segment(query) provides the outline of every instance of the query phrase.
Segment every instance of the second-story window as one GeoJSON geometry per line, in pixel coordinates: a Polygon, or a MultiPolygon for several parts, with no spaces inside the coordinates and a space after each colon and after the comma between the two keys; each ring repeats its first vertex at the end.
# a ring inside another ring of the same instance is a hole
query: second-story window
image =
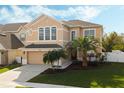
{"type": "Polygon", "coordinates": [[[95,30],[91,29],[86,29],[84,32],[84,36],[87,37],[95,37],[95,30]]]}
{"type": "Polygon", "coordinates": [[[44,40],[44,30],[45,29],[41,28],[39,30],[39,40],[44,40]]]}
{"type": "Polygon", "coordinates": [[[71,40],[74,40],[76,37],[76,33],[77,32],[73,31],[71,33],[71,40]]]}
{"type": "Polygon", "coordinates": [[[56,27],[52,27],[51,30],[51,38],[52,40],[56,40],[56,27]]]}
{"type": "Polygon", "coordinates": [[[39,31],[39,40],[56,40],[56,27],[47,27],[43,28],[40,28],[39,31]]]}
{"type": "Polygon", "coordinates": [[[45,30],[45,40],[50,40],[50,27],[46,27],[45,30]]]}

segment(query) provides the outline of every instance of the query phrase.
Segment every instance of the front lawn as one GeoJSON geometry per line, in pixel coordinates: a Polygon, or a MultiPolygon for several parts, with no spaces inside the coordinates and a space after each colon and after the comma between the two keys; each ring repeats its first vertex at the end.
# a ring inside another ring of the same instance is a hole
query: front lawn
{"type": "Polygon", "coordinates": [[[64,85],[80,87],[84,87],[88,88],[95,87],[101,87],[105,88],[110,87],[116,88],[117,87],[119,88],[124,87],[124,63],[109,63],[107,64],[108,63],[104,64],[91,68],[87,69],[88,70],[78,69],[79,70],[70,69],[63,72],[52,74],[45,74],[47,73],[41,74],[39,75],[30,80],[29,81],[29,82],[44,83],[53,84],[64,85]]]}
{"type": "Polygon", "coordinates": [[[0,75],[2,73],[10,70],[18,67],[22,65],[20,64],[12,64],[7,66],[1,67],[0,68],[0,75]]]}

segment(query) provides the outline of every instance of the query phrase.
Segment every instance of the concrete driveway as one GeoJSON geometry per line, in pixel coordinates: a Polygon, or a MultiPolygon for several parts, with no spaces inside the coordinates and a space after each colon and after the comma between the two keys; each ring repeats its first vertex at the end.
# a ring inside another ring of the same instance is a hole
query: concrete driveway
{"type": "Polygon", "coordinates": [[[29,80],[42,72],[49,68],[49,65],[44,65],[46,64],[42,65],[25,65],[12,70],[8,71],[4,73],[0,74],[0,82],[3,81],[14,81],[12,80],[16,81],[20,81],[24,82],[29,80]]]}
{"type": "Polygon", "coordinates": [[[42,72],[49,68],[49,65],[44,64],[42,65],[28,65],[22,66],[12,70],[8,71],[4,73],[0,74],[0,88],[2,85],[6,85],[6,82],[8,84],[10,82],[15,82],[13,81],[18,82],[25,82],[36,76],[42,72]]]}
{"type": "Polygon", "coordinates": [[[14,70],[15,72],[19,72],[20,73],[16,79],[14,80],[19,81],[23,81],[21,82],[27,81],[34,77],[38,75],[44,71],[49,68],[49,65],[44,64],[42,65],[29,65],[23,66],[14,70]]]}
{"type": "MultiPolygon", "coordinates": [[[[9,71],[5,72],[1,74],[0,75],[0,88],[15,88],[17,86],[24,86],[38,88],[72,88],[72,86],[70,86],[57,85],[49,84],[37,83],[25,82],[31,79],[44,71],[49,68],[50,68],[50,65],[42,64],[44,65],[27,65],[19,67],[9,71]]],[[[63,69],[64,68],[68,66],[68,64],[72,64],[70,62],[67,64],[63,65],[63,69]]]]}

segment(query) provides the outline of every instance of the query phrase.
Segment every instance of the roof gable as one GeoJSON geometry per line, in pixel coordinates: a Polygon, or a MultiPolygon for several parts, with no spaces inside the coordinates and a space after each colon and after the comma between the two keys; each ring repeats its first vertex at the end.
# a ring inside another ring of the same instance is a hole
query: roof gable
{"type": "MultiPolygon", "coordinates": [[[[46,20],[51,20],[56,22],[62,25],[62,23],[54,18],[50,16],[44,14],[40,16],[31,22],[25,25],[24,27],[26,28],[30,28],[30,27],[42,22],[43,23],[45,23],[46,20]]],[[[48,23],[49,25],[49,22],[48,23]]]]}
{"type": "Polygon", "coordinates": [[[24,45],[15,35],[10,33],[6,33],[5,35],[0,35],[0,43],[7,49],[16,49],[24,46],[24,45]]]}
{"type": "Polygon", "coordinates": [[[11,34],[11,48],[14,49],[20,48],[24,46],[24,44],[13,34],[11,34]]]}

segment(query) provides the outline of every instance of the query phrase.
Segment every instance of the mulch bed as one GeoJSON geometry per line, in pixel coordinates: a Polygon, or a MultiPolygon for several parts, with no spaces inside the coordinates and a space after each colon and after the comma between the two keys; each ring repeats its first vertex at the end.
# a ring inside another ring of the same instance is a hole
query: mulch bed
{"type": "MultiPolygon", "coordinates": [[[[94,69],[99,66],[106,64],[106,63],[101,62],[97,63],[99,62],[93,62],[89,63],[87,68],[83,68],[82,66],[82,62],[78,61],[73,61],[72,64],[65,69],[54,69],[50,68],[44,71],[42,74],[49,74],[62,73],[69,70],[81,70],[94,69]]],[[[108,63],[107,62],[107,64],[108,64],[108,63]]]]}

